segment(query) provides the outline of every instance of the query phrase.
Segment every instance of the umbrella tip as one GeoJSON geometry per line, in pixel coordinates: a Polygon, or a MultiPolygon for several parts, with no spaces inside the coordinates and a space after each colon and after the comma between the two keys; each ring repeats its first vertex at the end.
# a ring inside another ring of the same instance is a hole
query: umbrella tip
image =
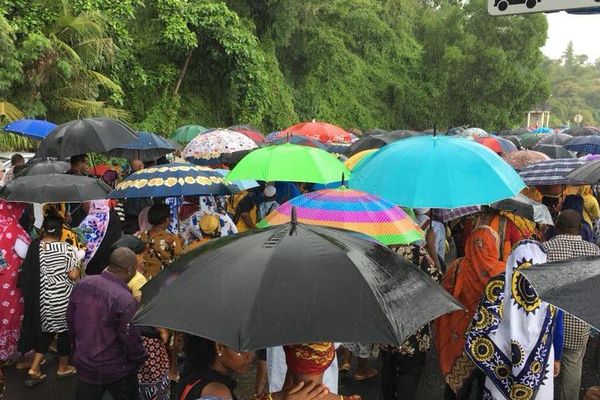
{"type": "Polygon", "coordinates": [[[435,122],[433,125],[433,136],[436,137],[437,135],[437,130],[435,122]]]}
{"type": "Polygon", "coordinates": [[[293,206],[291,210],[291,221],[292,225],[296,226],[298,224],[297,217],[297,210],[296,206],[293,206]]]}

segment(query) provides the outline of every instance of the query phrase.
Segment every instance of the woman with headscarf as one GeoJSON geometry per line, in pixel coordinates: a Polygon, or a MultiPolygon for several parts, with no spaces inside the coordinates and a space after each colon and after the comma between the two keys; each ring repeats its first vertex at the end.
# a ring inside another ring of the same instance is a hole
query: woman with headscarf
{"type": "MultiPolygon", "coordinates": [[[[23,316],[23,307],[21,291],[17,286],[19,268],[26,255],[30,240],[28,235],[18,222],[26,208],[26,204],[18,203],[9,203],[0,199],[0,319],[1,323],[0,336],[0,367],[8,361],[18,357],[17,345],[20,333],[23,316]]],[[[0,385],[2,385],[3,377],[0,369],[0,385]]],[[[0,387],[0,398],[3,391],[0,387]]]]}
{"type": "Polygon", "coordinates": [[[111,246],[122,236],[122,228],[119,217],[115,210],[111,209],[109,200],[96,200],[89,202],[83,203],[82,208],[88,213],[79,226],[79,230],[84,236],[86,244],[85,256],[82,263],[87,275],[96,275],[101,273],[108,264],[109,258],[112,252],[111,246]]]}
{"type": "Polygon", "coordinates": [[[475,379],[475,366],[464,352],[465,334],[467,330],[487,284],[491,278],[503,272],[505,263],[499,260],[500,254],[500,246],[498,234],[488,226],[480,226],[472,231],[465,244],[465,256],[454,261],[448,268],[443,280],[443,287],[465,307],[466,311],[458,311],[447,314],[439,318],[436,322],[436,348],[438,353],[440,368],[446,382],[445,399],[468,399],[475,379]]]}
{"type": "Polygon", "coordinates": [[[563,336],[561,312],[554,307],[541,301],[529,283],[518,270],[548,261],[546,254],[539,242],[528,240],[518,243],[507,261],[505,273],[495,277],[488,283],[467,335],[465,350],[468,356],[485,375],[485,398],[492,400],[525,399],[550,399],[554,397],[553,378],[559,371],[563,336]]]}

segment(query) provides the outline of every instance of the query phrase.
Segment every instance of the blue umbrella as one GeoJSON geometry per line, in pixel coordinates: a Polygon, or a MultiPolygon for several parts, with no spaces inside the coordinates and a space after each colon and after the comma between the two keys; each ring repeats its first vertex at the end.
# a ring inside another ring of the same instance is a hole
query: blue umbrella
{"type": "Polygon", "coordinates": [[[387,145],[371,155],[368,160],[356,166],[349,183],[351,188],[368,192],[389,200],[400,206],[413,207],[452,208],[488,204],[514,196],[526,186],[514,169],[491,150],[471,140],[444,136],[423,136],[406,139],[387,145]]]}
{"type": "Polygon", "coordinates": [[[114,157],[119,157],[129,159],[140,159],[145,162],[155,160],[177,150],[173,143],[162,137],[153,133],[145,132],[137,132],[137,139],[133,142],[122,145],[109,151],[107,154],[114,157]]]}
{"type": "MultiPolygon", "coordinates": [[[[246,190],[254,188],[260,186],[258,182],[254,180],[235,180],[237,181],[232,181],[233,184],[241,190],[246,190]]],[[[231,170],[223,169],[215,169],[215,171],[221,175],[223,177],[225,177],[230,171],[231,170]]]]}
{"type": "Polygon", "coordinates": [[[539,127],[532,131],[533,133],[540,134],[553,133],[554,131],[553,129],[546,127],[539,127]]]}
{"type": "Polygon", "coordinates": [[[207,167],[197,166],[190,163],[171,163],[155,167],[144,169],[130,175],[124,180],[109,194],[108,198],[133,198],[156,197],[174,197],[199,195],[228,195],[239,191],[233,184],[226,182],[222,176],[214,170],[207,167]]]}
{"type": "Polygon", "coordinates": [[[56,126],[56,124],[43,120],[27,119],[22,119],[9,123],[2,129],[7,132],[27,137],[36,140],[43,140],[56,126]]]}
{"type": "Polygon", "coordinates": [[[567,144],[563,146],[568,150],[590,154],[600,154],[600,136],[578,136],[580,137],[575,137],[567,142],[567,144]]]}

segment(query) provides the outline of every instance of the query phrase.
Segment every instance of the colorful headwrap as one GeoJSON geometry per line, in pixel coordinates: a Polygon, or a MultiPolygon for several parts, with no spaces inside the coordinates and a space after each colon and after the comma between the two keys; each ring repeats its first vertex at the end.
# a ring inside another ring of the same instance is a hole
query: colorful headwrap
{"type": "Polygon", "coordinates": [[[284,346],[285,357],[288,368],[292,373],[308,375],[320,375],[328,368],[333,361],[335,356],[335,350],[334,343],[315,343],[284,346]]]}
{"type": "Polygon", "coordinates": [[[110,212],[109,200],[95,200],[90,202],[90,208],[86,217],[80,224],[79,227],[80,231],[84,234],[86,244],[85,255],[83,262],[84,266],[86,266],[94,256],[106,234],[109,222],[110,212]]]}

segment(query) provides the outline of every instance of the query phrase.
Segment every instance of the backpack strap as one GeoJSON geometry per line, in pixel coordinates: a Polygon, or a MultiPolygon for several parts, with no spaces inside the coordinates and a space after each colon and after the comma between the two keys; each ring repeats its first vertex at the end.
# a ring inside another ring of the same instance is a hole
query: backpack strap
{"type": "Polygon", "coordinates": [[[200,383],[202,379],[199,379],[197,380],[191,384],[188,384],[185,388],[181,395],[180,400],[186,400],[187,396],[189,395],[196,384],[200,383]]]}

